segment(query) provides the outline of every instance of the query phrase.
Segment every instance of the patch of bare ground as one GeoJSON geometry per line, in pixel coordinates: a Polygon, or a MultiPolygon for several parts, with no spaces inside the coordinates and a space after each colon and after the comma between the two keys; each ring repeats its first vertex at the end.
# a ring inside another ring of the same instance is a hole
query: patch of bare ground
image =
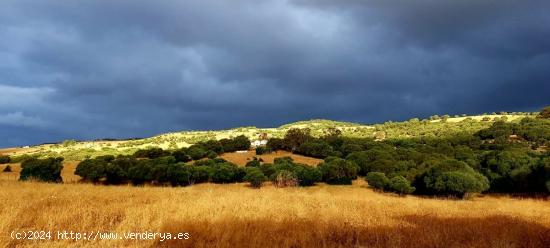
{"type": "Polygon", "coordinates": [[[322,160],[320,159],[304,156],[285,151],[277,151],[269,154],[257,155],[254,150],[243,153],[239,153],[235,152],[222,154],[220,157],[238,165],[243,166],[250,161],[255,157],[259,159],[261,158],[264,162],[269,163],[273,163],[275,158],[284,157],[288,156],[293,158],[295,162],[305,164],[312,166],[318,165],[322,160]]]}

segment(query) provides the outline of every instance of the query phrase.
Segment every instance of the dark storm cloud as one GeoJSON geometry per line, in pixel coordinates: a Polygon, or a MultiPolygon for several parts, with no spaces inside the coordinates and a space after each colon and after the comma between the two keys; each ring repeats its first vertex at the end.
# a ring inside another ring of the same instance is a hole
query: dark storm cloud
{"type": "Polygon", "coordinates": [[[0,133],[0,147],[60,140],[70,138],[133,137],[186,129],[215,129],[246,125],[273,126],[296,120],[319,118],[364,122],[399,120],[436,114],[476,113],[498,111],[531,111],[549,103],[550,78],[550,4],[546,1],[380,1],[243,1],[147,1],[143,0],[93,1],[52,1],[8,0],[0,3],[0,133]]]}

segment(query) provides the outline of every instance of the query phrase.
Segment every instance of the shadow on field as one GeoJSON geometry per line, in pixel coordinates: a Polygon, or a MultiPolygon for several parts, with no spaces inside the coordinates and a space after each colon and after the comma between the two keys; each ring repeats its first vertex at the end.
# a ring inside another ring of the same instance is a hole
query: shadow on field
{"type": "Polygon", "coordinates": [[[154,247],[282,247],[550,247],[550,228],[534,223],[530,223],[523,220],[506,216],[495,216],[484,218],[442,218],[430,216],[406,216],[401,218],[402,224],[395,227],[369,226],[361,227],[359,222],[353,225],[346,223],[322,223],[306,220],[299,220],[284,222],[277,222],[269,220],[255,221],[245,221],[193,222],[177,221],[166,224],[163,231],[172,233],[187,232],[191,235],[189,240],[172,240],[154,243],[154,247]]]}

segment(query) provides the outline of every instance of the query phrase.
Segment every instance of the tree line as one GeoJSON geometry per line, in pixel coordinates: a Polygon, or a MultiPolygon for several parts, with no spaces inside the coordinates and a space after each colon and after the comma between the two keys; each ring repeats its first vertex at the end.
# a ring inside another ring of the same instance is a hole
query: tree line
{"type": "MultiPolygon", "coordinates": [[[[260,187],[264,182],[271,181],[276,187],[295,186],[310,186],[320,182],[331,184],[350,184],[359,177],[364,177],[370,186],[377,190],[395,192],[399,194],[443,195],[463,197],[471,193],[491,192],[506,193],[539,193],[548,194],[550,190],[550,152],[546,149],[550,143],[550,108],[546,108],[535,118],[526,118],[514,123],[498,121],[491,126],[472,134],[458,134],[452,137],[438,138],[422,136],[379,141],[369,138],[353,138],[343,137],[338,129],[328,128],[322,137],[313,137],[308,129],[290,129],[283,138],[270,138],[265,147],[255,148],[258,154],[281,150],[323,159],[322,163],[315,167],[297,163],[288,157],[275,159],[274,163],[265,163],[260,160],[252,160],[243,168],[218,157],[221,153],[250,149],[250,141],[244,135],[231,139],[211,140],[195,144],[187,148],[169,151],[158,148],[140,150],[131,156],[104,156],[82,161],[74,172],[89,182],[110,184],[131,183],[137,185],[148,183],[153,184],[181,186],[207,182],[218,183],[249,182],[252,187],[260,187]]],[[[54,176],[48,176],[46,181],[60,181],[57,176],[59,159],[41,160],[34,159],[23,162],[22,180],[24,173],[47,173],[43,170],[50,170],[54,176]],[[42,164],[46,169],[37,169],[37,165],[42,164]]]]}

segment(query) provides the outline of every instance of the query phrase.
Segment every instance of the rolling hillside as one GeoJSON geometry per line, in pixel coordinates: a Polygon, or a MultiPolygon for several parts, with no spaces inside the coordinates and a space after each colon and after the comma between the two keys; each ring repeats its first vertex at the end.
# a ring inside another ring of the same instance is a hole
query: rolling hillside
{"type": "Polygon", "coordinates": [[[189,146],[200,141],[228,138],[243,135],[247,136],[251,141],[258,140],[261,134],[265,134],[269,137],[283,137],[287,130],[294,128],[310,128],[312,136],[321,136],[328,130],[332,128],[340,130],[343,136],[350,137],[381,139],[391,139],[417,137],[446,137],[462,133],[472,133],[489,126],[496,120],[503,120],[511,122],[519,121],[524,117],[537,114],[535,113],[513,113],[503,115],[497,114],[470,116],[441,117],[433,116],[429,119],[421,120],[415,118],[404,122],[389,122],[378,124],[367,125],[355,123],[316,119],[318,120],[301,121],[284,125],[276,128],[241,127],[226,130],[212,131],[187,131],[167,133],[143,139],[110,141],[106,140],[94,141],[80,141],[68,140],[58,144],[48,144],[25,147],[2,149],[0,153],[15,156],[35,156],[42,157],[61,156],[68,160],[80,160],[84,158],[105,155],[132,154],[139,149],[154,147],[159,147],[165,149],[176,149],[189,146]]]}

